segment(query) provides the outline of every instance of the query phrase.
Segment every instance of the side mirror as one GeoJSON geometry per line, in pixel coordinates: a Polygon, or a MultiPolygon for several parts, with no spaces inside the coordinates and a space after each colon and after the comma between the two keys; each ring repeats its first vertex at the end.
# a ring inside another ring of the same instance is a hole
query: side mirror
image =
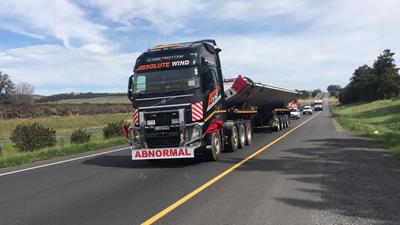
{"type": "Polygon", "coordinates": [[[129,77],[128,86],[128,94],[127,94],[130,101],[133,103],[133,85],[132,87],[134,80],[133,81],[134,75],[132,75],[129,77]]]}

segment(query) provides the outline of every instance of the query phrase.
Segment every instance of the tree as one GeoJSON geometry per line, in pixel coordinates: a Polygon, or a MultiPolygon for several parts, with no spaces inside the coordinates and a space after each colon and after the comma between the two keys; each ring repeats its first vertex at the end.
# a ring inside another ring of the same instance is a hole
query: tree
{"type": "Polygon", "coordinates": [[[369,101],[394,97],[400,95],[400,80],[399,69],[395,66],[394,53],[387,49],[383,51],[383,53],[378,56],[374,63],[372,68],[367,65],[359,66],[354,72],[350,80],[350,83],[339,93],[339,101],[343,103],[348,103],[360,101],[369,101]]]}
{"type": "Polygon", "coordinates": [[[11,95],[15,87],[14,83],[13,83],[9,77],[9,75],[4,73],[0,71],[0,104],[3,104],[4,108],[4,116],[6,120],[7,118],[7,104],[10,104],[11,102],[11,95]]]}
{"type": "Polygon", "coordinates": [[[319,93],[322,93],[321,89],[316,89],[312,91],[311,90],[311,95],[312,97],[316,97],[319,93]]]}
{"type": "Polygon", "coordinates": [[[327,88],[327,90],[331,96],[338,97],[339,93],[342,89],[340,85],[329,85],[327,88]]]}
{"type": "Polygon", "coordinates": [[[390,98],[394,96],[399,95],[400,91],[400,79],[399,70],[396,66],[394,58],[393,58],[395,53],[391,52],[388,48],[382,52],[383,53],[379,55],[376,61],[374,62],[373,67],[374,74],[377,76],[377,98],[379,99],[390,98]]]}
{"type": "Polygon", "coordinates": [[[298,97],[298,98],[305,99],[310,98],[311,96],[310,91],[306,90],[297,90],[296,88],[296,91],[300,93],[298,97]]]}
{"type": "Polygon", "coordinates": [[[34,88],[33,85],[32,85],[28,83],[21,83],[16,85],[12,93],[12,103],[16,105],[31,105],[33,101],[34,88]]]}

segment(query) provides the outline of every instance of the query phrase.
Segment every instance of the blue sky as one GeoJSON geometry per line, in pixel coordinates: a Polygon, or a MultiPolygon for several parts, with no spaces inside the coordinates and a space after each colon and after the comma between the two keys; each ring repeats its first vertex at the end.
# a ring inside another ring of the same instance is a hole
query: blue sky
{"type": "MultiPolygon", "coordinates": [[[[64,92],[126,92],[127,78],[131,73],[136,57],[150,45],[214,38],[223,50],[221,54],[224,77],[234,77],[241,73],[263,83],[295,89],[304,89],[325,88],[330,84],[345,85],[356,67],[365,64],[371,64],[379,53],[387,47],[400,54],[400,44],[400,2],[396,0],[325,0],[257,0],[207,1],[150,0],[146,1],[128,0],[56,0],[52,1],[40,0],[1,0],[0,9],[0,70],[10,75],[15,83],[27,82],[33,84],[38,94],[50,94],[64,92]]],[[[396,54],[396,61],[400,59],[396,54]]]]}

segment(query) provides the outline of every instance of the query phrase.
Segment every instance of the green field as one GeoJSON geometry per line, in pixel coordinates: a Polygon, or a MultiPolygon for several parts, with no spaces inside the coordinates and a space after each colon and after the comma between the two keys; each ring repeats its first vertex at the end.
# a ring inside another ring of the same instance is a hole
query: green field
{"type": "Polygon", "coordinates": [[[122,137],[120,138],[114,138],[105,140],[100,134],[92,136],[90,141],[86,143],[82,144],[71,144],[68,139],[67,141],[59,139],[56,146],[33,151],[31,152],[18,152],[11,144],[7,144],[3,146],[0,155],[0,168],[3,168],[20,165],[53,158],[71,155],[97,150],[104,149],[120,145],[127,145],[126,139],[122,137]]]}
{"type": "Polygon", "coordinates": [[[105,114],[78,116],[56,116],[43,118],[27,119],[20,119],[0,120],[0,139],[9,139],[10,133],[18,124],[32,122],[30,123],[36,122],[40,123],[48,127],[55,129],[59,133],[67,133],[79,128],[91,129],[94,128],[103,128],[107,123],[119,120],[131,118],[129,113],[123,113],[121,114],[105,114]]]}
{"type": "Polygon", "coordinates": [[[99,97],[93,98],[73,99],[69,99],[57,101],[51,103],[58,104],[78,104],[85,103],[98,104],[113,103],[117,104],[118,103],[130,103],[129,99],[125,96],[109,96],[107,97],[99,97]]]}
{"type": "Polygon", "coordinates": [[[395,99],[391,100],[386,100],[376,101],[369,103],[363,103],[344,105],[337,106],[332,108],[333,113],[337,121],[341,124],[344,129],[363,135],[374,138],[394,156],[398,159],[400,159],[400,99],[395,99]]]}

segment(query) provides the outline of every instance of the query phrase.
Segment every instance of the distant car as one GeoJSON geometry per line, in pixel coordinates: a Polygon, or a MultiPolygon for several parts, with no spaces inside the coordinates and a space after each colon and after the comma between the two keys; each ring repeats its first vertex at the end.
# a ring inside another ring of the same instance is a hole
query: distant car
{"type": "Polygon", "coordinates": [[[322,111],[323,109],[323,104],[321,103],[317,103],[319,104],[314,104],[314,111],[322,111]]]}
{"type": "Polygon", "coordinates": [[[297,108],[293,108],[290,113],[290,118],[295,119],[300,119],[301,115],[300,110],[297,108]]]}
{"type": "Polygon", "coordinates": [[[309,114],[310,116],[313,112],[311,106],[307,105],[309,106],[304,106],[303,109],[303,115],[309,114]]]}

